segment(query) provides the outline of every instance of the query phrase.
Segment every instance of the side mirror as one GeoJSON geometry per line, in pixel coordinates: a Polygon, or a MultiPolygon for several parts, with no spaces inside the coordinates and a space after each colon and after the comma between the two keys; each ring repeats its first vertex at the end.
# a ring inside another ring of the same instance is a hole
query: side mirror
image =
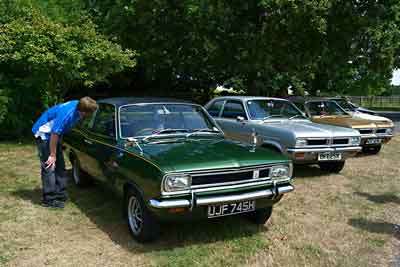
{"type": "Polygon", "coordinates": [[[244,122],[245,118],[242,116],[237,116],[237,118],[236,118],[238,122],[244,122]]]}

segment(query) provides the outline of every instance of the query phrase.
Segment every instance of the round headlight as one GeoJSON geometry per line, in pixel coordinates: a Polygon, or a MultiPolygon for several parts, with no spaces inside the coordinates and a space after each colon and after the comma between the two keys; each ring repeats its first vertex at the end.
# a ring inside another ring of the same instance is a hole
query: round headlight
{"type": "Polygon", "coordinates": [[[166,176],[163,181],[163,191],[166,192],[172,192],[189,190],[191,185],[191,178],[189,175],[185,174],[172,174],[166,176]]]}
{"type": "Polygon", "coordinates": [[[271,167],[271,171],[270,176],[272,180],[279,180],[286,179],[291,177],[291,166],[283,165],[278,165],[280,166],[275,166],[271,167]]]}
{"type": "Polygon", "coordinates": [[[298,147],[305,147],[307,145],[307,141],[306,139],[298,138],[297,137],[295,146],[298,147]]]}
{"type": "Polygon", "coordinates": [[[359,145],[361,140],[361,138],[359,137],[351,137],[349,140],[350,144],[353,145],[359,145]]]}
{"type": "Polygon", "coordinates": [[[393,128],[389,128],[386,130],[386,134],[391,135],[393,134],[393,128]]]}

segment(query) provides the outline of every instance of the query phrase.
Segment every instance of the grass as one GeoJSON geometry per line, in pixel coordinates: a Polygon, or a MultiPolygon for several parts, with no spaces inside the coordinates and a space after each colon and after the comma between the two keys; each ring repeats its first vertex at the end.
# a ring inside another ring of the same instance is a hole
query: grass
{"type": "Polygon", "coordinates": [[[78,189],[71,184],[69,190],[71,199],[64,210],[50,210],[40,206],[40,177],[36,149],[32,144],[0,143],[0,167],[1,171],[0,196],[0,266],[128,266],[296,266],[391,266],[400,254],[400,192],[398,152],[400,148],[400,136],[396,136],[377,156],[361,156],[348,160],[345,169],[339,174],[324,174],[315,166],[297,168],[297,177],[294,181],[296,192],[286,195],[275,208],[271,220],[264,226],[256,227],[240,217],[231,217],[210,222],[206,221],[165,225],[161,239],[154,244],[142,245],[133,241],[121,216],[119,200],[110,196],[108,189],[100,184],[84,189],[78,189]]]}

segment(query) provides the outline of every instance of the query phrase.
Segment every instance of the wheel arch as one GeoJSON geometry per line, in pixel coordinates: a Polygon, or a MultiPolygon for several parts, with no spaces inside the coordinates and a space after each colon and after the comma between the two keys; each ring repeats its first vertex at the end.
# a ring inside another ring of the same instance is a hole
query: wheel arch
{"type": "Polygon", "coordinates": [[[283,153],[283,148],[278,142],[274,142],[266,141],[261,145],[261,147],[271,149],[277,152],[282,153],[283,153]]]}

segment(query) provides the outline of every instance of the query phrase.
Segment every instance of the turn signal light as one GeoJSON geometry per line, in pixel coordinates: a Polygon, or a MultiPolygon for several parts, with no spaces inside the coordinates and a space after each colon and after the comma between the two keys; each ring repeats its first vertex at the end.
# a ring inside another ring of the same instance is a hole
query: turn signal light
{"type": "Polygon", "coordinates": [[[298,159],[304,159],[305,157],[305,153],[295,153],[295,158],[298,159]]]}
{"type": "Polygon", "coordinates": [[[170,208],[167,210],[171,213],[181,213],[186,212],[187,208],[180,207],[178,208],[170,208]]]}

